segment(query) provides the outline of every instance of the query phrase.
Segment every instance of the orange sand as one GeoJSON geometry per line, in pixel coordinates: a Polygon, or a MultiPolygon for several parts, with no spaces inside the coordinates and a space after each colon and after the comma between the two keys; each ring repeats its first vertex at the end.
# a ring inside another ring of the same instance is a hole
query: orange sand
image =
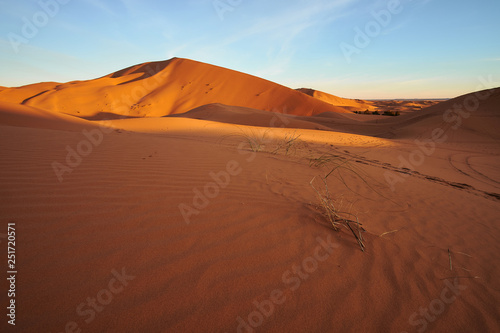
{"type": "Polygon", "coordinates": [[[418,111],[441,102],[441,100],[371,100],[349,99],[343,98],[320,91],[306,88],[301,88],[296,90],[298,91],[335,106],[343,108],[347,110],[359,112],[370,111],[370,112],[377,111],[382,114],[385,111],[399,112],[403,114],[411,112],[418,111]]]}
{"type": "MultiPolygon", "coordinates": [[[[499,117],[500,89],[484,92],[477,108],[467,116],[445,112],[455,104],[469,105],[475,93],[399,117],[371,118],[353,114],[274,83],[182,58],[160,63],[136,66],[95,80],[62,84],[46,83],[0,91],[0,144],[1,148],[0,237],[5,236],[8,222],[16,222],[17,242],[17,314],[15,331],[2,320],[2,331],[29,332],[208,332],[415,332],[492,332],[500,330],[499,242],[500,154],[499,117]],[[326,174],[337,168],[328,178],[328,187],[339,208],[356,214],[363,225],[366,251],[362,252],[349,230],[333,231],[319,209],[310,181],[326,174]],[[55,175],[54,161],[72,170],[55,175]],[[147,66],[161,66],[149,77],[147,66]],[[132,94],[124,107],[112,108],[132,94]],[[149,89],[134,97],[135,87],[149,89]],[[286,150],[286,141],[293,137],[298,139],[286,150]],[[269,113],[286,108],[286,116],[269,113]]],[[[5,255],[7,240],[3,237],[0,246],[5,255]]],[[[2,293],[9,287],[2,279],[2,293]]]]}

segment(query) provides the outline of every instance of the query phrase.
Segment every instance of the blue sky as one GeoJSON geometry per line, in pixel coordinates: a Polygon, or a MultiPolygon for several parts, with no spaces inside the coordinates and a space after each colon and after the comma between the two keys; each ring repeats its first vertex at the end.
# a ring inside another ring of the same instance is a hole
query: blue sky
{"type": "Polygon", "coordinates": [[[61,82],[95,78],[138,63],[168,59],[175,56],[206,62],[262,77],[293,88],[308,87],[350,98],[426,98],[453,97],[476,90],[480,87],[500,86],[500,1],[496,0],[329,0],[196,0],[174,1],[132,0],[44,0],[38,1],[0,0],[0,86],[16,86],[43,81],[61,82]],[[381,15],[378,22],[374,13],[381,15]]]}

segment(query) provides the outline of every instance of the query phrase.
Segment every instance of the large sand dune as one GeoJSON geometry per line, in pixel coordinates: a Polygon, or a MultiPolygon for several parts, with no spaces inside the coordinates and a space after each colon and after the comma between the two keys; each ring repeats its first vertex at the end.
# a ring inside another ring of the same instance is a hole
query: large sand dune
{"type": "Polygon", "coordinates": [[[60,84],[52,83],[44,83],[0,91],[0,100],[21,103],[43,109],[94,119],[116,119],[116,115],[128,117],[155,117],[186,112],[194,108],[213,103],[219,103],[295,115],[310,115],[328,111],[335,112],[348,112],[347,110],[318,100],[294,90],[272,82],[246,74],[215,66],[186,59],[174,58],[167,61],[147,63],[138,65],[90,81],[77,81],[60,84]]]}
{"type": "MultiPolygon", "coordinates": [[[[257,78],[182,59],[133,67],[96,80],[63,84],[47,83],[0,91],[0,108],[1,185],[0,192],[1,249],[6,254],[7,222],[16,222],[17,248],[16,332],[172,332],[495,332],[500,330],[499,240],[500,191],[498,119],[499,89],[464,96],[416,113],[395,117],[348,115],[302,94],[257,78]],[[319,206],[314,187],[323,189],[320,179],[333,171],[326,180],[337,209],[357,215],[364,229],[365,253],[347,228],[334,232],[319,206]],[[145,82],[152,83],[146,94],[128,102],[139,106],[132,109],[105,108],[145,82]],[[470,105],[472,96],[482,96],[475,110],[457,126],[458,118],[442,118],[455,104],[470,105]],[[268,112],[278,106],[286,107],[288,116],[268,112]],[[150,73],[146,67],[159,65],[158,71],[150,73]],[[332,112],[306,118],[320,110],[332,112]],[[151,86],[163,72],[158,88],[151,86]],[[438,127],[444,132],[431,136],[438,127]]],[[[8,290],[7,280],[2,278],[1,290],[8,290]]],[[[2,332],[11,330],[2,320],[2,332]]]]}

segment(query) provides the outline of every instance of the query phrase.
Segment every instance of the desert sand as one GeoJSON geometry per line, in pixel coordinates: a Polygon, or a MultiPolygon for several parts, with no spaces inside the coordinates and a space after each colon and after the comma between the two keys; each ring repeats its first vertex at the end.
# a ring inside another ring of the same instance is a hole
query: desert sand
{"type": "Polygon", "coordinates": [[[393,112],[399,112],[400,114],[404,114],[422,110],[424,108],[432,106],[444,100],[407,100],[385,100],[381,99],[377,100],[370,100],[352,99],[344,98],[309,88],[301,88],[296,90],[322,101],[354,112],[363,112],[368,111],[372,112],[376,111],[382,114],[386,111],[393,112]]]}
{"type": "MultiPolygon", "coordinates": [[[[259,78],[191,60],[175,58],[168,61],[137,65],[93,80],[62,83],[50,82],[0,90],[1,181],[0,196],[2,254],[7,252],[7,222],[16,223],[16,328],[2,320],[2,331],[29,332],[489,332],[500,331],[500,244],[500,133],[500,88],[476,92],[394,117],[355,115],[352,107],[369,107],[368,101],[339,99],[334,103],[259,78]],[[332,203],[344,219],[359,219],[364,251],[345,224],[334,231],[313,187],[324,194],[323,178],[326,182],[332,203]]],[[[2,292],[10,287],[3,278],[2,292]]]]}

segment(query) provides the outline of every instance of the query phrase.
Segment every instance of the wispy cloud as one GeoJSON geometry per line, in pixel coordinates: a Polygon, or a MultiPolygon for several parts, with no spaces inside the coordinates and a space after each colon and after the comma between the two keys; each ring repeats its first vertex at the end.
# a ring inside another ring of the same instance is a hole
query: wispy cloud
{"type": "Polygon", "coordinates": [[[171,47],[167,48],[166,53],[166,58],[169,59],[174,57],[178,57],[181,53],[184,50],[188,49],[188,48],[190,44],[188,43],[183,43],[185,44],[178,45],[171,47]]]}
{"type": "Polygon", "coordinates": [[[111,8],[105,1],[99,0],[82,0],[85,2],[89,5],[90,5],[104,12],[109,15],[113,16],[117,16],[119,14],[112,10],[111,8]]]}
{"type": "Polygon", "coordinates": [[[434,77],[429,77],[416,79],[404,80],[397,82],[398,84],[405,85],[425,85],[431,83],[429,82],[439,81],[445,79],[445,77],[441,76],[438,76],[434,77]]]}
{"type": "Polygon", "coordinates": [[[294,7],[284,12],[280,12],[271,16],[260,18],[250,27],[234,34],[227,38],[223,41],[224,45],[228,45],[252,36],[265,34],[269,37],[288,35],[292,29],[295,36],[313,26],[321,24],[327,20],[331,21],[333,16],[339,15],[332,12],[336,9],[357,2],[357,0],[341,0],[337,1],[318,1],[308,4],[305,8],[303,5],[294,7]],[[318,17],[323,15],[323,19],[318,17]]]}
{"type": "Polygon", "coordinates": [[[10,48],[10,42],[0,38],[0,50],[3,54],[3,61],[9,63],[9,67],[3,69],[1,74],[10,79],[1,83],[4,85],[15,86],[45,81],[56,81],[60,82],[69,81],[77,79],[89,79],[102,75],[91,62],[68,54],[29,44],[24,46],[23,52],[13,55],[2,51],[10,48]],[[81,74],[85,73],[86,77],[81,74]]]}
{"type": "Polygon", "coordinates": [[[345,15],[345,11],[338,10],[359,1],[357,0],[340,0],[336,1],[316,0],[318,1],[300,2],[284,11],[280,11],[264,17],[261,16],[254,20],[248,28],[239,30],[222,39],[217,43],[200,47],[200,52],[204,54],[220,53],[220,50],[228,49],[234,44],[253,39],[257,39],[260,46],[266,57],[265,61],[261,63],[260,67],[252,74],[267,77],[283,73],[287,70],[295,54],[299,48],[304,47],[303,42],[307,40],[306,31],[315,27],[328,24],[345,15]]]}

